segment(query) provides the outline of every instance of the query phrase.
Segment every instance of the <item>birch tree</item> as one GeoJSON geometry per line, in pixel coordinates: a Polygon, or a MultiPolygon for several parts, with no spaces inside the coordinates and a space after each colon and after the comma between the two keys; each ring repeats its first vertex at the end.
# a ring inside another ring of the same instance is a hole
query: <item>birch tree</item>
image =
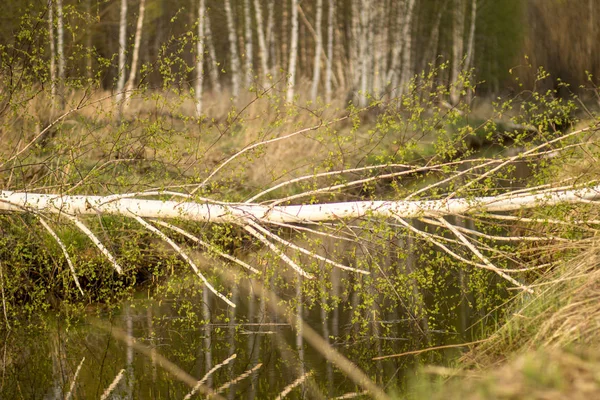
{"type": "Polygon", "coordinates": [[[249,0],[244,0],[244,18],[245,24],[244,28],[245,34],[245,87],[248,88],[252,85],[253,72],[253,51],[252,28],[251,6],[249,0]]]}
{"type": "Polygon", "coordinates": [[[128,106],[127,100],[131,97],[135,83],[138,67],[140,49],[141,45],[141,41],[143,30],[143,25],[145,10],[145,0],[140,0],[139,8],[139,12],[137,20],[134,41],[134,46],[132,54],[132,59],[125,91],[123,108],[125,111],[128,106]]]}
{"type": "Polygon", "coordinates": [[[237,99],[240,93],[240,61],[238,53],[234,20],[230,0],[225,0],[224,5],[227,21],[228,36],[230,52],[230,64],[232,87],[232,98],[237,99]]]}
{"type": "Polygon", "coordinates": [[[464,29],[465,7],[464,0],[454,0],[452,27],[452,54],[451,75],[450,100],[453,105],[457,104],[460,99],[460,92],[462,88],[458,83],[462,70],[464,51],[464,29]]]}
{"type": "Polygon", "coordinates": [[[291,0],[291,29],[289,53],[288,78],[286,97],[286,101],[290,104],[293,100],[294,96],[294,89],[296,78],[296,73],[298,50],[298,0],[291,0]]]}
{"type": "Polygon", "coordinates": [[[413,73],[412,48],[412,26],[415,2],[415,0],[408,0],[406,11],[402,27],[402,37],[403,41],[402,52],[402,64],[399,83],[400,89],[400,94],[404,93],[408,86],[410,78],[413,73]]]}
{"type": "MultiPolygon", "coordinates": [[[[487,254],[486,245],[472,238],[490,236],[450,223],[446,217],[457,216],[502,221],[527,220],[542,223],[559,224],[563,222],[546,219],[524,218],[518,214],[527,209],[546,208],[558,205],[588,204],[600,197],[600,186],[594,181],[587,182],[578,178],[562,185],[543,185],[526,189],[511,189],[489,196],[467,196],[474,188],[513,166],[515,162],[531,161],[568,152],[572,146],[567,144],[576,138],[599,129],[597,124],[540,143],[514,155],[501,158],[466,159],[435,164],[428,162],[422,165],[394,164],[373,165],[346,170],[331,171],[303,176],[279,183],[261,191],[243,202],[229,203],[178,192],[156,190],[100,196],[52,194],[29,192],[15,192],[4,190],[0,192],[0,211],[16,213],[33,213],[43,219],[51,215],[59,216],[83,232],[112,264],[119,274],[123,270],[117,259],[85,224],[83,219],[87,216],[114,215],[130,218],[166,242],[187,262],[209,290],[230,306],[236,306],[231,300],[216,290],[185,251],[165,231],[185,237],[254,273],[257,269],[218,249],[177,226],[177,221],[235,225],[239,227],[275,254],[298,275],[306,279],[314,279],[314,274],[285,254],[275,243],[305,254],[319,261],[356,274],[369,274],[369,272],[314,253],[277,235],[272,229],[277,227],[330,222],[382,219],[398,224],[423,241],[437,247],[454,259],[473,267],[491,271],[520,290],[533,291],[516,278],[521,269],[513,270],[497,266],[487,254]],[[315,196],[358,187],[384,179],[418,176],[433,171],[448,171],[445,176],[414,191],[400,200],[370,200],[314,203],[315,196]],[[327,177],[335,179],[344,174],[391,169],[391,172],[377,174],[340,183],[336,182],[313,189],[280,197],[265,203],[257,202],[268,194],[301,182],[327,177]],[[420,220],[425,225],[445,229],[473,258],[467,258],[449,247],[448,243],[426,229],[419,229],[406,220],[420,220]],[[155,196],[177,196],[179,200],[147,199],[155,196]]],[[[221,163],[197,187],[203,187],[231,162],[252,150],[305,133],[306,128],[284,136],[247,146],[221,163]]],[[[562,239],[533,237],[503,238],[494,235],[493,240],[537,241],[562,239]]]]}
{"type": "Polygon", "coordinates": [[[205,0],[199,0],[198,23],[198,38],[196,50],[197,55],[196,64],[196,82],[195,89],[196,111],[197,116],[200,117],[202,113],[202,96],[204,73],[203,69],[204,57],[204,34],[205,30],[204,26],[205,14],[205,0]]]}
{"type": "Polygon", "coordinates": [[[126,63],[126,59],[127,31],[126,33],[127,25],[127,0],[121,0],[119,27],[119,40],[118,63],[118,77],[116,91],[116,103],[120,105],[124,96],[123,92],[125,85],[126,63]]]}
{"type": "Polygon", "coordinates": [[[64,107],[65,95],[64,91],[65,79],[65,66],[64,43],[64,26],[63,11],[62,0],[56,0],[57,14],[57,46],[58,68],[58,79],[60,91],[60,104],[61,108],[64,107]]]}
{"type": "Polygon", "coordinates": [[[219,78],[219,65],[214,45],[212,38],[212,31],[210,22],[210,18],[207,12],[205,10],[205,19],[203,23],[205,27],[204,34],[205,35],[203,39],[208,49],[208,53],[212,64],[209,69],[209,75],[211,82],[211,86],[214,91],[219,92],[221,91],[221,84],[219,78]]]}
{"type": "Polygon", "coordinates": [[[326,62],[325,85],[325,98],[327,103],[331,103],[332,89],[332,65],[333,61],[334,25],[334,20],[335,4],[334,0],[329,0],[328,3],[327,33],[328,37],[327,46],[327,58],[326,62]]]}
{"type": "Polygon", "coordinates": [[[477,0],[472,0],[471,5],[471,12],[469,32],[467,45],[467,49],[465,63],[465,70],[469,70],[472,68],[474,61],[475,32],[476,28],[477,8],[477,0]]]}
{"type": "Polygon", "coordinates": [[[49,35],[50,61],[50,68],[51,90],[51,96],[52,108],[54,109],[55,105],[56,93],[57,73],[56,68],[56,51],[54,33],[54,18],[53,14],[54,6],[54,0],[48,0],[48,29],[49,35]]]}
{"type": "Polygon", "coordinates": [[[258,42],[259,53],[258,53],[261,69],[262,80],[262,84],[265,88],[267,85],[267,76],[269,72],[268,65],[268,61],[269,53],[267,47],[267,41],[265,35],[265,28],[262,11],[262,7],[259,0],[254,0],[254,6],[256,22],[256,27],[258,42]]]}
{"type": "Polygon", "coordinates": [[[367,104],[367,98],[370,87],[369,88],[370,72],[370,61],[371,49],[369,49],[369,38],[371,15],[371,0],[360,0],[360,10],[358,10],[358,2],[356,6],[356,10],[359,14],[359,29],[358,54],[360,77],[359,107],[365,107],[367,104]]]}
{"type": "Polygon", "coordinates": [[[321,66],[320,62],[323,49],[322,40],[323,42],[322,33],[322,20],[323,4],[323,0],[317,0],[316,8],[315,25],[316,42],[315,47],[314,61],[313,72],[313,76],[310,96],[312,101],[316,101],[318,90],[319,82],[320,78],[321,66]]]}

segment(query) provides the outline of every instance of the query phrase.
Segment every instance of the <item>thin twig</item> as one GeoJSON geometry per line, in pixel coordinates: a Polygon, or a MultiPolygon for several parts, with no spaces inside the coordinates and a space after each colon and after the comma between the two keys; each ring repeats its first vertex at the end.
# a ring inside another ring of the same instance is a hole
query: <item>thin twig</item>
{"type": "Polygon", "coordinates": [[[410,355],[416,355],[431,351],[453,348],[463,347],[481,343],[488,341],[490,338],[464,343],[458,344],[454,344],[438,346],[430,347],[425,349],[417,350],[410,351],[396,354],[389,355],[376,357],[372,358],[373,361],[383,360],[385,359],[396,358],[405,356],[410,355]]]}
{"type": "Polygon", "coordinates": [[[361,396],[366,396],[368,393],[368,391],[363,391],[361,392],[350,392],[345,394],[331,399],[332,400],[341,400],[352,399],[361,396]]]}
{"type": "Polygon", "coordinates": [[[2,261],[0,259],[0,286],[2,298],[3,312],[7,329],[10,330],[10,325],[8,319],[6,303],[4,290],[4,286],[3,269],[2,261]]]}

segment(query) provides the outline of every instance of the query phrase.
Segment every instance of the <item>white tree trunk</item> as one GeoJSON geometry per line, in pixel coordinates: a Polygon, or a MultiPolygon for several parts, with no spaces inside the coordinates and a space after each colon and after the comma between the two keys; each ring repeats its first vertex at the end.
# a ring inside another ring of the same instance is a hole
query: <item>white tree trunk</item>
{"type": "Polygon", "coordinates": [[[287,86],[286,100],[289,104],[293,101],[294,95],[294,89],[296,77],[296,67],[298,51],[298,0],[292,0],[291,7],[291,34],[289,54],[289,61],[288,72],[289,78],[287,86]]]}
{"type": "Polygon", "coordinates": [[[65,97],[66,93],[64,93],[65,83],[65,66],[64,43],[64,26],[63,11],[62,0],[57,0],[56,4],[57,8],[57,46],[58,68],[58,80],[59,100],[59,104],[60,108],[64,108],[65,102],[65,97]]]}
{"type": "Polygon", "coordinates": [[[463,86],[459,84],[459,78],[462,71],[461,65],[462,65],[464,53],[464,23],[465,5],[464,0],[455,0],[453,9],[452,50],[451,84],[450,91],[450,100],[452,105],[456,105],[460,99],[460,92],[463,86]]]}
{"type": "Polygon", "coordinates": [[[252,85],[253,75],[253,48],[252,31],[251,20],[252,22],[251,13],[251,8],[249,0],[244,0],[245,41],[245,87],[248,88],[252,85]]]}
{"type": "Polygon", "coordinates": [[[205,15],[204,27],[205,25],[204,37],[205,43],[208,49],[209,56],[212,63],[211,67],[209,69],[209,76],[211,80],[211,86],[213,91],[217,92],[221,92],[221,85],[219,79],[219,68],[217,60],[216,53],[214,45],[212,38],[212,33],[209,14],[205,11],[206,17],[205,15]]]}
{"type": "Polygon", "coordinates": [[[134,87],[138,66],[140,49],[141,45],[141,39],[143,31],[143,25],[145,10],[145,0],[140,0],[139,8],[139,12],[137,20],[134,41],[134,46],[132,55],[132,59],[128,78],[125,90],[125,94],[124,99],[125,103],[123,105],[124,109],[126,109],[128,105],[126,100],[130,97],[134,87]]]}
{"type": "Polygon", "coordinates": [[[54,19],[53,14],[54,4],[53,0],[49,0],[48,5],[48,22],[49,26],[48,28],[50,52],[50,68],[51,90],[51,95],[52,109],[54,110],[55,105],[56,91],[57,76],[56,65],[56,52],[54,34],[54,19]]]}
{"type": "Polygon", "coordinates": [[[392,90],[391,96],[393,97],[397,96],[395,92],[400,78],[401,57],[402,51],[402,43],[404,42],[403,33],[403,26],[405,19],[406,0],[397,2],[396,21],[396,30],[395,43],[392,49],[390,68],[389,69],[386,77],[386,81],[390,82],[392,90]]]}
{"type": "Polygon", "coordinates": [[[313,73],[313,77],[310,96],[312,101],[316,101],[317,96],[318,92],[318,88],[320,77],[321,68],[320,66],[321,54],[323,50],[322,39],[322,22],[323,0],[317,0],[316,10],[315,25],[315,33],[316,39],[314,59],[313,73]]]}
{"type": "Polygon", "coordinates": [[[235,26],[231,7],[230,0],[225,0],[224,3],[227,21],[228,35],[230,50],[231,66],[230,64],[232,84],[232,95],[234,99],[238,99],[240,91],[240,61],[238,53],[235,26]]]}
{"type": "Polygon", "coordinates": [[[415,0],[408,0],[406,12],[402,28],[403,47],[402,48],[402,64],[399,83],[400,94],[404,93],[408,87],[410,79],[413,73],[412,50],[412,26],[414,10],[415,0]]]}
{"type": "Polygon", "coordinates": [[[64,84],[65,74],[65,68],[64,45],[64,26],[63,13],[62,0],[57,0],[56,7],[57,5],[57,45],[58,67],[58,77],[62,85],[64,84]]]}
{"type": "Polygon", "coordinates": [[[199,118],[202,113],[202,103],[203,87],[204,73],[203,69],[204,55],[204,31],[205,9],[205,0],[199,0],[198,23],[198,39],[197,43],[196,76],[195,95],[196,107],[196,113],[199,118]]]}
{"type": "Polygon", "coordinates": [[[259,57],[261,69],[260,74],[261,72],[262,79],[261,79],[263,87],[265,87],[268,85],[268,81],[267,77],[269,72],[268,67],[268,55],[267,42],[265,36],[265,29],[262,11],[262,7],[259,0],[254,0],[254,4],[256,23],[256,28],[258,41],[259,53],[259,57]]]}
{"type": "Polygon", "coordinates": [[[369,41],[370,24],[371,16],[371,0],[361,0],[360,20],[359,37],[359,49],[358,53],[360,69],[360,82],[359,107],[365,107],[367,104],[369,87],[370,69],[370,58],[371,52],[368,45],[369,41]]]}
{"type": "Polygon", "coordinates": [[[600,197],[600,185],[592,187],[537,193],[520,192],[490,197],[456,198],[436,200],[365,201],[283,206],[269,206],[250,203],[204,203],[151,200],[114,196],[76,196],[0,191],[0,210],[14,212],[31,212],[61,214],[78,216],[83,215],[95,216],[99,213],[129,217],[183,219],[200,222],[246,224],[250,221],[265,223],[300,223],[334,221],[359,218],[368,215],[384,217],[414,218],[431,217],[513,211],[523,209],[562,204],[586,203],[600,197]]]}
{"type": "Polygon", "coordinates": [[[469,70],[473,67],[474,61],[474,51],[475,31],[476,27],[477,7],[477,0],[472,0],[471,9],[471,17],[467,48],[467,51],[465,63],[465,70],[469,70]]]}
{"type": "Polygon", "coordinates": [[[276,56],[276,47],[274,29],[274,4],[275,4],[274,0],[269,0],[268,5],[268,15],[267,22],[266,37],[267,45],[269,53],[269,59],[271,67],[271,75],[275,77],[277,72],[276,67],[277,63],[276,56]]]}
{"type": "Polygon", "coordinates": [[[328,0],[328,9],[327,30],[328,34],[327,51],[326,69],[325,80],[325,95],[326,103],[330,103],[332,94],[332,71],[333,53],[334,31],[334,22],[335,0],[328,0]]]}
{"type": "Polygon", "coordinates": [[[127,14],[127,0],[121,0],[121,4],[119,28],[119,43],[118,66],[118,78],[116,92],[116,100],[117,104],[120,104],[123,98],[124,93],[123,92],[125,84],[126,62],[126,36],[127,14]]]}

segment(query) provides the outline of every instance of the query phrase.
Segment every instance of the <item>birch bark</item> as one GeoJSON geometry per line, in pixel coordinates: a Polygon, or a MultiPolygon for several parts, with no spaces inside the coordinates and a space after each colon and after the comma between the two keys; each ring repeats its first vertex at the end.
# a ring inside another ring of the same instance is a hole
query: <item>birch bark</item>
{"type": "Polygon", "coordinates": [[[477,9],[477,0],[472,0],[471,5],[471,17],[467,49],[465,64],[465,69],[469,70],[473,67],[474,59],[474,54],[475,48],[474,50],[475,34],[476,25],[477,9]]]}
{"type": "Polygon", "coordinates": [[[315,31],[316,39],[314,59],[313,73],[313,77],[311,89],[311,99],[313,102],[316,101],[317,96],[321,70],[320,63],[321,56],[322,50],[322,22],[323,0],[317,0],[316,10],[315,25],[315,31]]]}
{"type": "Polygon", "coordinates": [[[404,93],[408,87],[408,85],[410,78],[413,73],[412,48],[412,26],[415,2],[415,0],[408,0],[408,2],[405,16],[402,29],[403,44],[402,53],[402,66],[400,74],[399,89],[400,95],[404,93]]]}
{"type": "Polygon", "coordinates": [[[568,189],[537,193],[520,192],[513,194],[505,194],[500,196],[444,199],[438,200],[362,201],[284,206],[270,206],[248,203],[225,204],[151,200],[114,196],[97,196],[44,194],[20,192],[0,191],[0,210],[12,212],[36,212],[73,215],[96,215],[100,213],[109,215],[136,216],[143,218],[176,218],[202,222],[245,224],[249,221],[260,223],[298,223],[336,221],[363,217],[367,215],[398,218],[421,218],[429,216],[439,218],[443,216],[503,212],[561,204],[586,204],[600,197],[600,184],[592,187],[568,189]]]}
{"type": "Polygon", "coordinates": [[[120,18],[119,27],[119,40],[118,63],[118,78],[116,92],[116,100],[117,104],[120,104],[122,100],[124,95],[123,91],[125,84],[126,60],[126,35],[127,13],[127,0],[121,0],[120,18]]]}
{"type": "Polygon", "coordinates": [[[231,63],[230,67],[231,71],[232,87],[232,96],[235,100],[239,97],[240,89],[240,61],[238,53],[234,21],[231,7],[230,0],[224,0],[224,4],[227,21],[228,35],[230,50],[230,55],[231,63]]]}
{"type": "Polygon", "coordinates": [[[131,93],[133,90],[137,73],[139,58],[141,43],[141,39],[143,31],[143,25],[145,10],[145,0],[140,0],[139,8],[139,12],[137,20],[135,33],[134,40],[134,45],[131,64],[128,78],[125,90],[124,102],[123,106],[125,110],[128,106],[127,100],[131,97],[131,93]]]}
{"type": "Polygon", "coordinates": [[[327,34],[328,34],[327,51],[326,69],[325,80],[325,99],[327,103],[331,103],[332,89],[332,71],[333,53],[334,31],[334,20],[335,4],[334,0],[328,0],[328,14],[327,25],[328,29],[327,34]]]}
{"type": "Polygon", "coordinates": [[[245,87],[248,88],[251,86],[253,77],[253,48],[252,31],[251,20],[252,22],[251,13],[251,8],[249,0],[244,0],[244,4],[245,40],[245,53],[244,57],[245,65],[245,87]]]}
{"type": "Polygon", "coordinates": [[[198,38],[196,52],[197,52],[196,67],[196,81],[195,90],[196,112],[197,116],[200,117],[202,113],[203,82],[204,78],[203,64],[204,60],[204,36],[205,4],[205,0],[199,0],[198,23],[198,38]]]}
{"type": "Polygon", "coordinates": [[[259,53],[259,58],[261,67],[262,83],[263,87],[267,87],[268,81],[267,76],[269,72],[268,67],[268,51],[265,36],[265,29],[263,17],[262,12],[262,7],[259,0],[254,0],[254,4],[256,23],[256,28],[258,41],[259,53]]]}
{"type": "Polygon", "coordinates": [[[57,76],[56,65],[56,52],[54,34],[54,18],[53,14],[54,4],[53,0],[49,0],[48,5],[48,22],[49,26],[48,29],[49,35],[50,57],[50,68],[51,90],[51,100],[53,112],[55,107],[56,91],[57,76]]]}
{"type": "Polygon", "coordinates": [[[208,53],[212,64],[209,70],[209,75],[211,82],[212,91],[221,92],[221,84],[219,78],[219,65],[217,60],[216,53],[214,45],[212,38],[212,32],[211,27],[209,13],[205,10],[205,19],[204,23],[205,29],[204,31],[205,37],[204,36],[205,43],[208,49],[208,53]]]}
{"type": "Polygon", "coordinates": [[[461,65],[462,65],[464,53],[464,0],[455,0],[453,12],[452,57],[451,79],[450,96],[451,104],[455,105],[459,102],[460,98],[461,85],[459,85],[459,78],[462,71],[461,65]]]}
{"type": "Polygon", "coordinates": [[[298,52],[298,0],[292,0],[291,7],[291,34],[289,60],[288,73],[289,77],[286,96],[286,100],[289,104],[293,101],[294,95],[294,89],[296,77],[296,67],[298,52]]]}

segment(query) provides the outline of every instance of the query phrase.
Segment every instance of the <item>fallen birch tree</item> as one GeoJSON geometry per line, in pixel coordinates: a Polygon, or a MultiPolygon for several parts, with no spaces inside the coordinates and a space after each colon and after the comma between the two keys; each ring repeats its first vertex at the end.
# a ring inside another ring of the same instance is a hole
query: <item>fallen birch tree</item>
{"type": "MultiPolygon", "coordinates": [[[[176,192],[164,191],[141,192],[107,196],[64,195],[5,191],[0,191],[0,210],[8,212],[29,212],[40,216],[40,222],[60,244],[69,263],[75,281],[80,290],[75,271],[64,246],[42,217],[48,214],[54,214],[67,219],[85,234],[112,263],[119,274],[123,270],[114,257],[80,218],[88,215],[115,215],[134,219],[169,244],[190,265],[208,288],[231,306],[235,306],[228,298],[216,291],[185,251],[155,225],[161,226],[185,236],[206,248],[214,250],[212,246],[178,227],[163,220],[180,220],[241,226],[249,234],[275,253],[299,274],[308,279],[314,279],[312,275],[286,255],[275,243],[281,244],[285,248],[298,250],[338,268],[364,274],[370,272],[343,265],[295,245],[271,232],[268,227],[281,225],[288,226],[332,222],[370,217],[382,218],[397,222],[423,239],[430,242],[458,260],[477,267],[491,270],[522,290],[531,291],[527,286],[519,282],[509,274],[513,271],[496,267],[477,247],[477,243],[470,238],[476,232],[450,224],[445,218],[449,216],[484,215],[488,218],[504,218],[506,213],[519,210],[567,204],[592,203],[600,197],[600,184],[582,186],[543,187],[510,191],[494,196],[455,198],[456,193],[450,193],[444,198],[431,200],[355,201],[312,204],[280,205],[285,202],[314,193],[314,191],[273,201],[269,205],[253,202],[269,189],[243,203],[227,203],[176,192]],[[444,227],[455,236],[458,242],[469,250],[477,261],[468,260],[442,243],[434,235],[407,223],[408,219],[418,219],[426,224],[444,227]],[[179,196],[183,201],[149,199],[145,198],[152,196],[179,196]]],[[[222,252],[217,253],[254,273],[259,273],[256,269],[244,262],[222,252]]],[[[394,175],[400,175],[420,169],[402,166],[404,170],[394,175]]],[[[504,166],[510,160],[490,160],[504,166]]],[[[533,240],[559,239],[538,237],[533,240]]],[[[463,188],[473,184],[475,180],[470,180],[463,188]]],[[[348,187],[353,185],[352,181],[341,186],[348,187]]],[[[497,239],[511,241],[510,237],[497,239]]],[[[515,240],[528,240],[527,236],[515,240]]],[[[382,179],[380,174],[372,179],[382,179]]],[[[331,187],[322,191],[332,191],[331,187]]]]}

